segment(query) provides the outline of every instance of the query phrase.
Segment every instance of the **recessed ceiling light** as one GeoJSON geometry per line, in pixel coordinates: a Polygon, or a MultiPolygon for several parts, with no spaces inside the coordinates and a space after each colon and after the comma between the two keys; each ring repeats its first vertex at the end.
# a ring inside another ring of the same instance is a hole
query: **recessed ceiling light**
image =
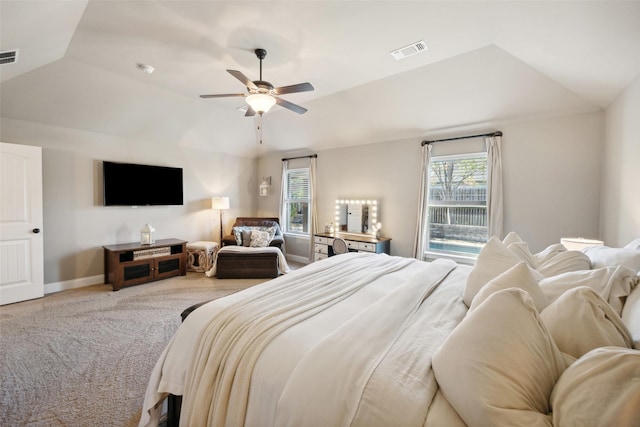
{"type": "Polygon", "coordinates": [[[403,59],[416,54],[427,50],[428,48],[424,41],[419,41],[413,44],[391,51],[390,54],[397,60],[403,59]]]}
{"type": "Polygon", "coordinates": [[[137,66],[140,70],[147,74],[151,74],[156,70],[152,66],[140,63],[138,63],[137,66]]]}

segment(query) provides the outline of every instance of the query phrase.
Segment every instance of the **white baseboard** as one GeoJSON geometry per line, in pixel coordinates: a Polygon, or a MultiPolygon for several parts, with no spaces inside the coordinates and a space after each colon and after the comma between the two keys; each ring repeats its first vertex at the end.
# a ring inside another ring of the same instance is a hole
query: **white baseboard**
{"type": "Polygon", "coordinates": [[[310,262],[310,260],[306,257],[295,255],[287,255],[286,258],[287,260],[304,264],[309,264],[310,262]]]}
{"type": "Polygon", "coordinates": [[[65,281],[49,283],[44,285],[44,294],[48,294],[82,287],[98,284],[104,284],[104,274],[99,275],[87,277],[65,281]]]}

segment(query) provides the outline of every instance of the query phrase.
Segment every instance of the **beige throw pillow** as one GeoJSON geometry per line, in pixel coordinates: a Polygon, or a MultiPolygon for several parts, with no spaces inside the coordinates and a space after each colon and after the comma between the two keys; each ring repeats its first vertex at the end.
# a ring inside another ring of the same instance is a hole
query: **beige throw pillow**
{"type": "Polygon", "coordinates": [[[558,381],[551,395],[551,402],[554,426],[567,426],[594,427],[598,426],[637,427],[640,423],[640,351],[614,347],[597,348],[586,354],[566,369],[558,381]]]}
{"type": "Polygon", "coordinates": [[[566,292],[542,311],[541,317],[559,349],[575,358],[579,358],[595,348],[607,346],[632,347],[632,339],[621,318],[601,296],[594,290],[588,287],[579,287],[566,292]]]}
{"type": "Polygon", "coordinates": [[[487,283],[477,294],[473,299],[469,311],[473,310],[491,295],[496,292],[504,289],[513,288],[518,288],[523,290],[529,294],[533,300],[537,310],[541,312],[549,303],[539,286],[530,267],[524,261],[520,263],[501,274],[487,283]]]}
{"type": "Polygon", "coordinates": [[[483,286],[491,280],[507,270],[521,262],[521,260],[512,252],[496,237],[491,237],[480,252],[474,266],[467,277],[463,298],[465,304],[470,307],[473,299],[483,286]]]}
{"type": "Polygon", "coordinates": [[[525,291],[511,288],[494,293],[465,317],[435,353],[433,359],[433,371],[444,395],[468,426],[551,426],[549,399],[554,386],[567,365],[564,357],[547,331],[531,298],[525,291]]]}

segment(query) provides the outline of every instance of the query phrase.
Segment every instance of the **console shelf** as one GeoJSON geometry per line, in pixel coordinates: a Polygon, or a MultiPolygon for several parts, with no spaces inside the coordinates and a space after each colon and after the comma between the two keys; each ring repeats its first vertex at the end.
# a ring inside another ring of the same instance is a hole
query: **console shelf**
{"type": "Polygon", "coordinates": [[[185,241],[177,239],[164,239],[156,241],[153,245],[143,245],[139,243],[134,243],[104,246],[104,282],[112,285],[114,292],[125,286],[135,285],[179,275],[186,275],[187,254],[185,241]]]}

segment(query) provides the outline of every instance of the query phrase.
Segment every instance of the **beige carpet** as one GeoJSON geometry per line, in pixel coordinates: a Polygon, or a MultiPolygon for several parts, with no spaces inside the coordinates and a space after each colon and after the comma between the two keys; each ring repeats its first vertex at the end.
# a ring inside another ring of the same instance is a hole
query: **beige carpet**
{"type": "Polygon", "coordinates": [[[186,276],[125,288],[113,293],[110,285],[97,285],[50,295],[40,299],[0,307],[0,426],[137,426],[147,382],[155,362],[178,327],[182,310],[196,303],[221,297],[264,281],[260,279],[232,280],[207,279],[202,273],[190,273],[186,276]]]}

